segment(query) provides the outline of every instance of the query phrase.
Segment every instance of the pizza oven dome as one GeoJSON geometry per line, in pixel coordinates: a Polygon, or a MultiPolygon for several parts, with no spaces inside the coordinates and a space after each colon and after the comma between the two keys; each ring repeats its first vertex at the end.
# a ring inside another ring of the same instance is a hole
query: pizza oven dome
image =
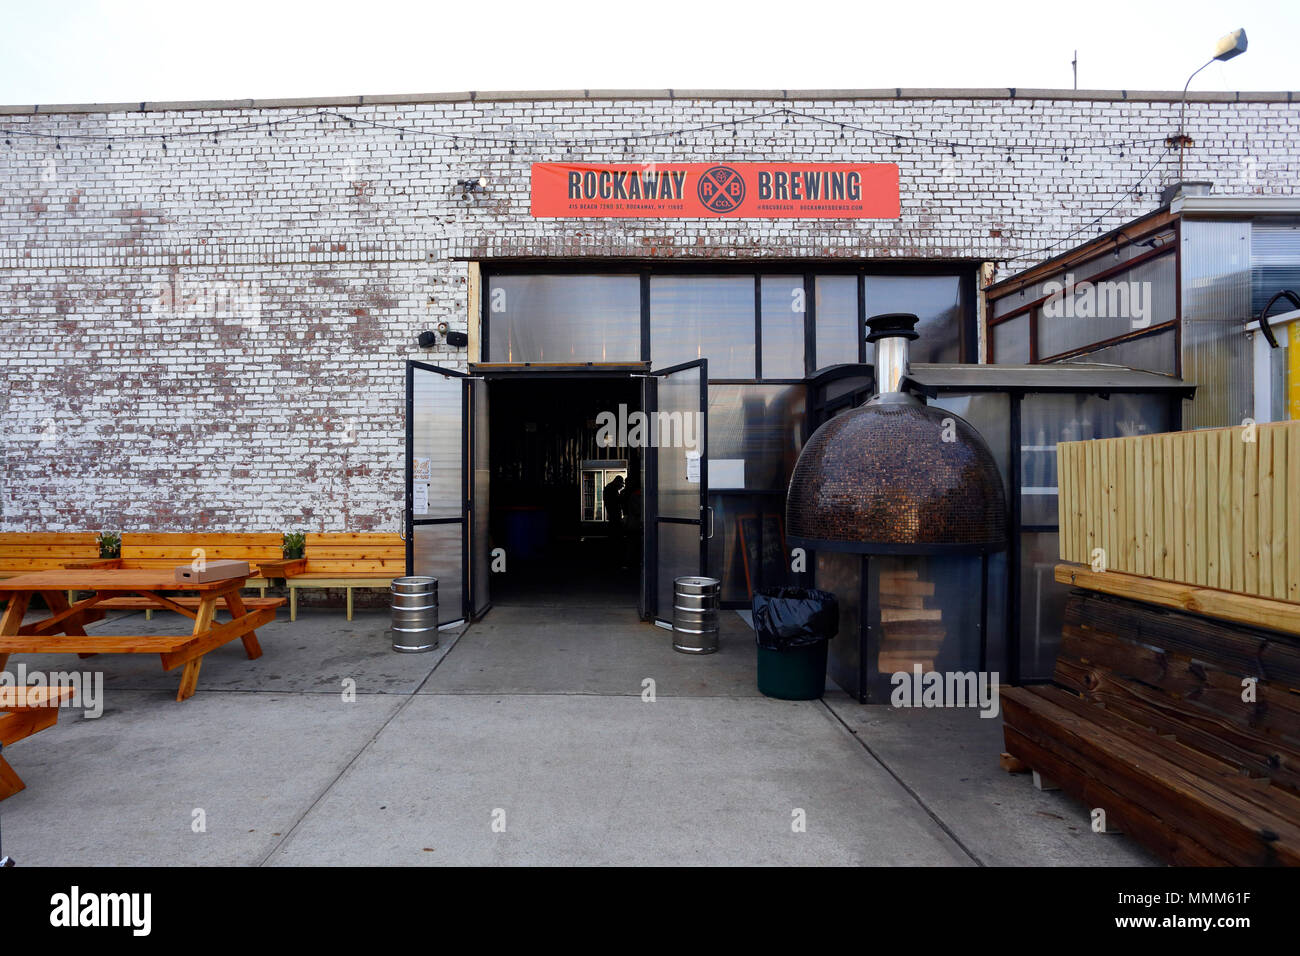
{"type": "Polygon", "coordinates": [[[977,430],[962,418],[898,390],[907,362],[907,340],[917,338],[915,314],[888,314],[867,321],[877,350],[877,393],[870,401],[823,424],[807,442],[796,464],[787,495],[787,528],[790,538],[803,546],[845,551],[911,554],[999,551],[1006,546],[1006,502],[1001,475],[989,447],[977,430]]]}

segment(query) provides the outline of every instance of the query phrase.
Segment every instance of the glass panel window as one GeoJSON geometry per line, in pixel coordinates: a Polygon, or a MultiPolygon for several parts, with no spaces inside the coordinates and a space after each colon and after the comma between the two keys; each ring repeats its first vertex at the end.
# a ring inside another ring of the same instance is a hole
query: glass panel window
{"type": "Polygon", "coordinates": [[[1176,360],[1176,333],[1171,329],[1163,332],[1126,341],[1075,356],[1064,361],[1070,362],[1112,364],[1170,375],[1175,374],[1176,360]]]}
{"type": "Polygon", "coordinates": [[[917,314],[920,320],[916,328],[920,338],[911,343],[909,349],[910,360],[919,363],[958,363],[975,357],[963,355],[963,320],[965,313],[963,306],[961,277],[953,275],[929,276],[866,276],[865,281],[866,318],[879,314],[900,312],[917,314]]]}
{"type": "Polygon", "coordinates": [[[847,363],[857,363],[859,359],[858,338],[858,293],[856,276],[820,276],[815,279],[815,313],[816,369],[847,363]]]}
{"type": "Polygon", "coordinates": [[[755,318],[755,293],[753,275],[741,276],[653,276],[650,281],[650,312],[652,364],[658,369],[702,358],[708,359],[709,378],[752,378],[756,377],[755,318]]]}
{"type": "Polygon", "coordinates": [[[489,277],[487,285],[488,362],[637,362],[641,360],[641,333],[640,278],[635,275],[513,275],[489,277]]]}
{"type": "Polygon", "coordinates": [[[1031,312],[991,327],[992,364],[1028,364],[1030,359],[1029,323],[1032,316],[1031,312]]]}
{"type": "Polygon", "coordinates": [[[802,446],[804,423],[806,419],[806,391],[803,385],[714,385],[709,388],[708,406],[709,478],[711,489],[785,490],[802,446]]]}
{"type": "Polygon", "coordinates": [[[1170,254],[1144,263],[1100,281],[1076,280],[1064,289],[1059,297],[1049,298],[1038,311],[1038,355],[1047,358],[1170,321],[1175,317],[1176,285],[1175,255],[1170,254]]]}
{"type": "Polygon", "coordinates": [[[803,379],[805,373],[804,323],[806,312],[804,281],[801,276],[763,276],[761,281],[762,367],[763,378],[803,379]]]}
{"type": "Polygon", "coordinates": [[[1116,393],[1107,398],[1093,395],[1029,394],[1022,401],[1021,469],[1022,525],[1058,525],[1058,478],[1056,468],[1057,444],[1063,442],[1157,433],[1171,430],[1170,400],[1162,395],[1116,393]]]}

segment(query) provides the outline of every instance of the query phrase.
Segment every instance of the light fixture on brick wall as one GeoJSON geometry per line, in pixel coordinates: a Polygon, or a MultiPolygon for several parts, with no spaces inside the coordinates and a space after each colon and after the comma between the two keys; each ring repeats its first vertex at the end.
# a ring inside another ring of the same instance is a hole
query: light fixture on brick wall
{"type": "Polygon", "coordinates": [[[472,195],[481,193],[486,190],[488,183],[488,179],[482,175],[478,177],[462,179],[458,180],[456,185],[461,191],[463,198],[468,198],[472,195]]]}
{"type": "Polygon", "coordinates": [[[434,331],[425,330],[418,334],[417,341],[420,348],[430,348],[437,344],[437,335],[434,331]]]}

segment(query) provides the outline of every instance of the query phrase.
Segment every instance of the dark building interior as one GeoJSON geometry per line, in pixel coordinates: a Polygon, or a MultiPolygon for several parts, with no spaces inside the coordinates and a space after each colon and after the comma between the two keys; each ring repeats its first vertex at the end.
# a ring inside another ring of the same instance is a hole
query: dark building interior
{"type": "Polygon", "coordinates": [[[641,449],[622,446],[616,429],[610,429],[612,444],[603,445],[598,415],[611,412],[615,418],[641,409],[641,381],[627,377],[529,378],[493,380],[490,385],[491,547],[505,549],[507,569],[491,574],[493,603],[555,603],[636,606],[641,579],[642,550],[641,449]],[[617,475],[624,475],[624,494],[630,514],[621,522],[612,521],[603,489],[617,475]]]}

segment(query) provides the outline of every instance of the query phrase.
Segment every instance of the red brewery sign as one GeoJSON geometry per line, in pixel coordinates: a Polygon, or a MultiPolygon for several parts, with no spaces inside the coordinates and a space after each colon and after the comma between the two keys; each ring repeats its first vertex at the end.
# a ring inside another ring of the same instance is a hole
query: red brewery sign
{"type": "Polygon", "coordinates": [[[531,210],[533,217],[790,218],[870,218],[893,219],[900,217],[899,176],[897,164],[761,163],[586,164],[580,163],[537,163],[532,165],[531,210]]]}

